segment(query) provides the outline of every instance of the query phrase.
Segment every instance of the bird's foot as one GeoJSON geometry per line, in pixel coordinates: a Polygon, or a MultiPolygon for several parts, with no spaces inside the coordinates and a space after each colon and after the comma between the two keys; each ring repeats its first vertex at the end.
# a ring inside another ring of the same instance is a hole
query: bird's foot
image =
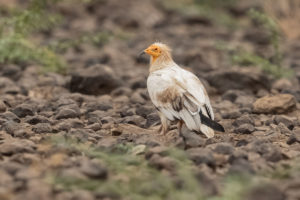
{"type": "Polygon", "coordinates": [[[168,130],[168,128],[167,128],[162,125],[161,125],[159,129],[158,130],[158,135],[164,135],[165,136],[167,134],[168,130]]]}

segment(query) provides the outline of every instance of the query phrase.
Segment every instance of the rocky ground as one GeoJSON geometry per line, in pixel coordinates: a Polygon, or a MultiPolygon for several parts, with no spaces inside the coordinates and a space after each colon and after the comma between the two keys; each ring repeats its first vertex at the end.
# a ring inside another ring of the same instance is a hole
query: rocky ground
{"type": "MultiPolygon", "coordinates": [[[[55,73],[40,73],[40,67],[36,65],[2,65],[0,72],[0,199],[41,199],[73,200],[114,199],[252,199],[295,200],[300,199],[300,112],[299,108],[300,94],[299,80],[300,64],[300,41],[290,41],[283,44],[285,66],[295,71],[293,78],[277,80],[254,67],[242,68],[229,63],[227,53],[217,48],[216,41],[224,41],[233,46],[238,45],[244,46],[264,55],[269,55],[270,43],[263,30],[251,23],[244,29],[232,29],[218,24],[208,18],[195,15],[185,15],[176,10],[170,9],[159,1],[115,0],[103,0],[77,6],[68,4],[59,6],[59,11],[67,17],[64,25],[46,33],[39,33],[37,38],[46,42],[54,38],[66,39],[84,32],[108,31],[112,35],[107,42],[97,46],[82,44],[63,53],[69,67],[66,75],[55,73]],[[138,53],[156,40],[169,44],[173,49],[174,60],[196,74],[204,83],[210,96],[217,121],[226,129],[226,133],[217,133],[214,138],[208,139],[187,130],[183,132],[184,138],[179,137],[176,129],[172,130],[165,136],[158,135],[159,118],[149,98],[146,87],[146,80],[148,73],[148,57],[137,58],[138,53]]],[[[245,19],[245,10],[251,5],[242,5],[230,10],[230,14],[236,18],[245,19]]]]}

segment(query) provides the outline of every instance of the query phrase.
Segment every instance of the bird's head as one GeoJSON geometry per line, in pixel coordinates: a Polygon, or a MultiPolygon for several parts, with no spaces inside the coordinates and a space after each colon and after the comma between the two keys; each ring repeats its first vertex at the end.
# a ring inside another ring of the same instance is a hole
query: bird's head
{"type": "Polygon", "coordinates": [[[171,53],[170,55],[171,50],[168,46],[162,43],[157,42],[150,45],[150,46],[143,51],[143,53],[145,53],[151,56],[153,62],[154,61],[159,57],[170,58],[171,60],[171,53]]]}

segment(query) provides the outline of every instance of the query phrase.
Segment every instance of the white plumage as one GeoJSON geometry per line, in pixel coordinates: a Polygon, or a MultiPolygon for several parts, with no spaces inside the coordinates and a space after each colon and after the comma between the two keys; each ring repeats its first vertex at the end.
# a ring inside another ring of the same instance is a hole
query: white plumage
{"type": "Polygon", "coordinates": [[[205,134],[209,138],[214,137],[214,130],[210,127],[204,124],[202,118],[208,119],[217,124],[214,120],[214,114],[207,94],[204,87],[198,78],[190,72],[179,67],[173,60],[170,53],[170,49],[165,45],[161,43],[155,43],[145,50],[145,52],[151,55],[150,72],[147,82],[147,86],[150,98],[158,111],[162,122],[162,131],[166,132],[170,122],[175,120],[184,122],[188,129],[205,134]]]}

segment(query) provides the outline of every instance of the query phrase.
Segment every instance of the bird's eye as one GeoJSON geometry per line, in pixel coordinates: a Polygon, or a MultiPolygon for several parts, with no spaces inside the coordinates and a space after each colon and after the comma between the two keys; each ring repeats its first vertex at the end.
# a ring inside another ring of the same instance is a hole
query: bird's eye
{"type": "Polygon", "coordinates": [[[158,49],[159,48],[155,48],[154,51],[157,51],[158,49]]]}

